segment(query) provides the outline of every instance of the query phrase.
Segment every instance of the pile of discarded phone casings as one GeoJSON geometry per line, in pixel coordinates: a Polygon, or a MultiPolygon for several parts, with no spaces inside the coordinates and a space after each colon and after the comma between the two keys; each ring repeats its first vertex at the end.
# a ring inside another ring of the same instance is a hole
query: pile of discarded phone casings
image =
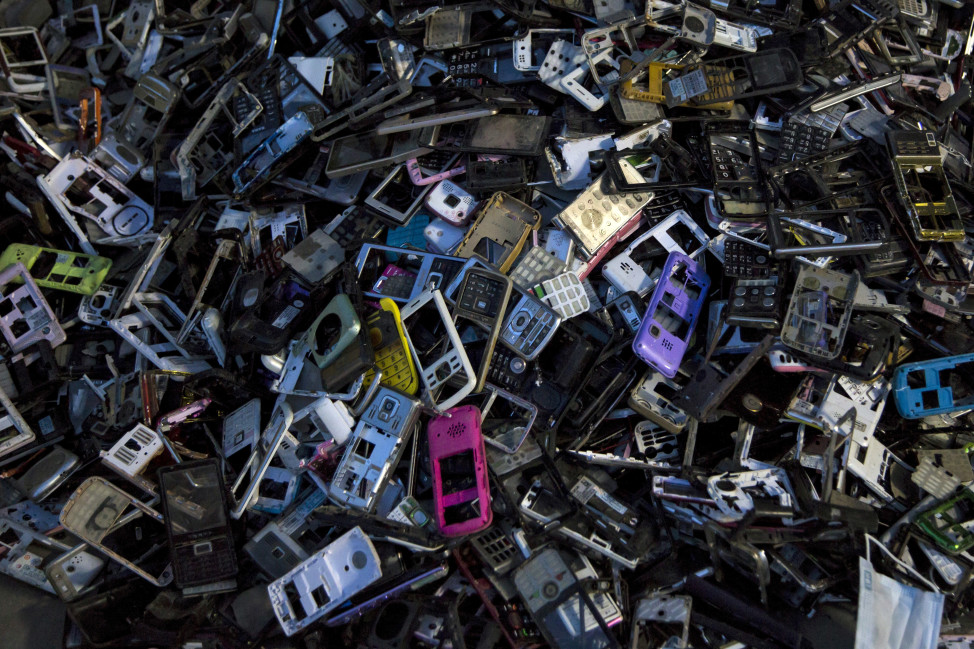
{"type": "Polygon", "coordinates": [[[495,0],[442,6],[415,0],[254,0],[250,2],[3,0],[0,4],[0,148],[3,152],[0,270],[0,571],[65,600],[64,647],[307,648],[752,648],[969,649],[974,567],[974,240],[971,85],[974,6],[955,0],[721,0],[675,3],[659,0],[495,0]]]}

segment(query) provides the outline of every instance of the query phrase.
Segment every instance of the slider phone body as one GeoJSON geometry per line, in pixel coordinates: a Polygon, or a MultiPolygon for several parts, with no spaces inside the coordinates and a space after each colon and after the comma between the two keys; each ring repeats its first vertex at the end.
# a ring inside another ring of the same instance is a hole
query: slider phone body
{"type": "Polygon", "coordinates": [[[429,453],[433,469],[434,502],[437,522],[441,533],[446,536],[460,536],[474,533],[487,528],[492,522],[485,447],[480,425],[481,413],[476,406],[461,406],[448,411],[448,416],[440,416],[430,421],[428,428],[429,453]]]}
{"type": "Polygon", "coordinates": [[[671,252],[668,258],[640,328],[633,342],[633,349],[636,355],[668,378],[674,378],[686,352],[709,288],[710,280],[699,263],[680,252],[671,252]]]}
{"type": "Polygon", "coordinates": [[[171,549],[175,585],[183,589],[184,594],[197,594],[235,589],[236,585],[237,563],[229,520],[224,482],[219,462],[214,458],[160,468],[158,475],[164,516],[171,549]]]}
{"type": "Polygon", "coordinates": [[[478,392],[483,389],[492,354],[501,330],[504,314],[512,291],[512,282],[509,277],[483,269],[474,267],[467,271],[458,293],[454,310],[454,321],[459,318],[471,321],[481,328],[489,332],[482,362],[477,374],[477,379],[474,391],[478,392]]]}

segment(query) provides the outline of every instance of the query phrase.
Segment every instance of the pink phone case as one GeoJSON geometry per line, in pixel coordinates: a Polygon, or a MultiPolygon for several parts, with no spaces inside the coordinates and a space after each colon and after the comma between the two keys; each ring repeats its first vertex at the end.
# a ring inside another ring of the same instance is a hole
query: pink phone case
{"type": "Polygon", "coordinates": [[[435,514],[440,531],[444,536],[460,536],[477,532],[487,528],[493,522],[484,442],[480,429],[481,413],[475,405],[454,407],[446,412],[451,416],[440,416],[430,421],[428,428],[429,451],[433,470],[435,514]]]}
{"type": "Polygon", "coordinates": [[[438,182],[465,173],[465,166],[459,166],[424,178],[417,159],[413,158],[406,161],[406,167],[412,183],[417,186],[424,186],[438,182]]]}

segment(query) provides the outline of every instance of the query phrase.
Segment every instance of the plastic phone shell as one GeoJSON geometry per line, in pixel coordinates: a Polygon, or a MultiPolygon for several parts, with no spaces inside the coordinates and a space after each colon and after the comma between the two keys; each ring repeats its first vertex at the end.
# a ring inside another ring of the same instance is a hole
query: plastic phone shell
{"type": "Polygon", "coordinates": [[[367,298],[377,299],[388,298],[402,305],[420,296],[429,285],[442,290],[456,277],[453,268],[458,272],[465,262],[462,258],[377,244],[364,244],[355,260],[355,267],[361,275],[372,253],[383,253],[383,259],[386,266],[384,272],[372,286],[363,286],[363,295],[367,298]],[[407,294],[384,294],[381,290],[383,284],[397,275],[408,275],[412,281],[407,294]],[[417,273],[400,271],[395,272],[395,263],[389,261],[399,255],[419,259],[419,268],[417,273]]]}
{"type": "Polygon", "coordinates": [[[46,176],[38,178],[38,186],[51,201],[70,229],[76,234],[83,250],[89,254],[96,254],[76,218],[80,217],[94,221],[104,234],[98,241],[124,243],[152,229],[154,221],[153,209],[113,176],[76,151],[65,158],[46,176]]]}
{"type": "Polygon", "coordinates": [[[689,344],[710,285],[710,279],[696,261],[679,252],[671,252],[650,302],[641,326],[633,341],[635,355],[669,378],[675,377],[689,344]],[[697,292],[695,296],[687,292],[687,286],[697,292]],[[676,273],[682,268],[683,279],[676,273]],[[678,331],[670,331],[675,326],[678,331]]]}
{"type": "Polygon", "coordinates": [[[685,428],[689,420],[688,415],[661,392],[658,386],[665,386],[666,392],[673,394],[683,388],[673,378],[668,378],[657,372],[649,371],[637,385],[631,390],[628,403],[635,411],[671,433],[679,433],[685,428]]]}
{"type": "Polygon", "coordinates": [[[830,360],[835,358],[840,354],[852,313],[852,306],[859,282],[858,272],[854,271],[849,275],[835,271],[805,265],[800,270],[786,315],[781,328],[781,340],[785,345],[809,355],[830,360]]]}
{"type": "Polygon", "coordinates": [[[466,224],[478,207],[478,203],[470,193],[449,180],[443,180],[432,189],[426,198],[426,207],[435,215],[452,225],[459,227],[466,224]]]}
{"type": "Polygon", "coordinates": [[[306,628],[343,604],[347,599],[382,577],[380,558],[373,544],[360,527],[355,527],[304,561],[282,577],[267,585],[267,592],[275,614],[286,635],[291,636],[306,628]]]}
{"type": "Polygon", "coordinates": [[[653,227],[647,232],[634,239],[621,254],[605,262],[602,269],[603,277],[622,292],[633,291],[642,297],[648,295],[655,285],[656,280],[646,273],[642,266],[633,260],[632,255],[637,248],[649,240],[655,240],[669,252],[676,250],[688,254],[681,245],[669,235],[670,228],[679,223],[687,227],[701,245],[688,256],[695,258],[705,250],[711,238],[693,220],[684,210],[677,210],[653,227]]]}
{"type": "Polygon", "coordinates": [[[431,420],[428,427],[428,435],[430,459],[433,467],[434,503],[437,522],[441,533],[446,536],[460,536],[474,533],[485,529],[491,524],[493,515],[491,507],[485,447],[480,428],[481,412],[474,406],[461,406],[450,410],[444,415],[431,420]],[[465,452],[472,453],[473,485],[455,493],[444,493],[444,461],[465,452]],[[451,524],[446,523],[446,508],[459,506],[476,500],[479,505],[479,516],[451,524]]]}
{"type": "Polygon", "coordinates": [[[0,272],[0,314],[0,331],[14,352],[23,351],[35,343],[45,340],[55,347],[66,341],[67,337],[51,308],[25,266],[19,261],[0,272]]]}
{"type": "Polygon", "coordinates": [[[99,551],[120,563],[133,572],[158,587],[164,587],[172,581],[172,567],[168,564],[160,575],[153,576],[134,563],[100,543],[107,534],[124,524],[132,524],[143,515],[155,519],[161,525],[165,519],[162,515],[99,476],[87,479],[70,497],[60,515],[60,522],[65,528],[99,551]],[[114,514],[114,518],[105,525],[99,519],[103,510],[114,514]],[[129,506],[135,507],[129,513],[123,514],[129,506]]]}
{"type": "Polygon", "coordinates": [[[55,593],[64,601],[71,601],[83,593],[85,589],[98,575],[107,562],[89,551],[87,544],[82,544],[69,550],[44,566],[44,572],[55,593]]]}
{"type": "Polygon", "coordinates": [[[112,260],[108,258],[18,243],[9,245],[0,256],[0,268],[5,268],[17,262],[23,263],[39,287],[61,290],[90,296],[96,292],[112,266],[112,260]]]}
{"type": "MultiPolygon", "coordinates": [[[[576,197],[574,201],[557,216],[557,220],[573,238],[586,258],[592,257],[633,219],[653,197],[652,193],[644,192],[619,194],[607,171],[576,197]]],[[[643,178],[634,167],[626,161],[621,161],[623,172],[635,182],[642,182],[643,178]]]]}
{"type": "Polygon", "coordinates": [[[563,319],[556,312],[531,294],[517,290],[518,300],[513,307],[509,309],[504,321],[499,340],[507,347],[526,360],[534,360],[552,339],[563,319]]]}
{"type": "Polygon", "coordinates": [[[413,344],[409,338],[408,325],[404,327],[404,332],[426,392],[425,397],[438,408],[447,409],[455,405],[472,392],[477,381],[477,376],[464,349],[458,333],[453,325],[452,317],[440,291],[436,289],[424,291],[420,296],[410,301],[402,310],[402,319],[405,323],[411,315],[418,311],[429,302],[433,302],[446,330],[450,345],[446,352],[428,367],[423,367],[413,344]],[[463,385],[448,398],[439,403],[434,402],[433,394],[451,378],[459,375],[463,385]]]}
{"type": "Polygon", "coordinates": [[[528,205],[503,192],[497,192],[484,205],[457,250],[457,256],[467,258],[474,256],[480,257],[495,266],[504,274],[508,271],[520,253],[531,232],[537,230],[541,224],[541,215],[528,205]]]}
{"type": "Polygon", "coordinates": [[[388,479],[398,463],[419,414],[420,401],[383,386],[378,391],[357,425],[353,436],[349,441],[329,487],[330,498],[343,505],[368,512],[373,511],[380,495],[388,484],[388,479]]]}
{"type": "Polygon", "coordinates": [[[901,416],[908,419],[919,419],[932,415],[955,412],[967,409],[974,408],[974,400],[970,396],[960,397],[955,395],[955,391],[962,387],[943,380],[944,372],[956,373],[961,382],[971,386],[971,369],[974,369],[974,353],[949,357],[905,364],[896,368],[893,377],[894,398],[897,409],[901,416]]]}
{"type": "Polygon", "coordinates": [[[361,328],[361,322],[348,295],[342,294],[333,298],[310,327],[308,333],[308,345],[311,350],[311,355],[318,367],[324,369],[337,359],[341,354],[357,337],[361,328]],[[323,346],[318,344],[318,337],[326,333],[326,329],[337,331],[339,335],[331,345],[323,346]]]}
{"type": "Polygon", "coordinates": [[[577,275],[573,272],[569,271],[545,280],[533,288],[533,293],[564,319],[569,319],[587,312],[591,305],[590,299],[577,275]]]}
{"type": "Polygon", "coordinates": [[[465,274],[464,279],[457,294],[454,309],[454,320],[463,319],[472,322],[482,329],[488,332],[483,359],[477,373],[477,378],[474,391],[479,392],[483,389],[492,355],[501,329],[506,308],[511,294],[512,282],[508,277],[481,268],[470,268],[465,274]],[[473,286],[478,276],[494,295],[481,295],[473,286]],[[487,311],[493,308],[493,315],[487,311]]]}
{"type": "Polygon", "coordinates": [[[10,454],[35,440],[36,435],[8,395],[5,389],[0,384],[0,404],[3,408],[3,414],[0,418],[0,458],[10,454]]]}
{"type": "Polygon", "coordinates": [[[375,369],[371,369],[366,373],[363,386],[368,387],[374,379],[376,370],[382,372],[381,383],[411,395],[416,394],[419,386],[419,377],[403,327],[400,311],[394,300],[384,298],[379,301],[380,310],[368,318],[367,324],[372,342],[375,361],[375,369]]]}

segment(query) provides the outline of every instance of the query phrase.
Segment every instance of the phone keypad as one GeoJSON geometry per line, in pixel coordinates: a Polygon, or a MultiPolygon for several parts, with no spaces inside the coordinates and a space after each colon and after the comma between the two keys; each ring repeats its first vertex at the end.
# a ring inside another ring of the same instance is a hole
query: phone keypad
{"type": "Polygon", "coordinates": [[[532,290],[535,295],[558,313],[564,319],[571,318],[589,310],[590,301],[581,283],[575,274],[569,271],[541,283],[532,290]]]}
{"type": "Polygon", "coordinates": [[[754,279],[766,278],[770,276],[771,270],[770,258],[766,251],[736,239],[727,239],[724,248],[724,272],[726,276],[754,279]]]}
{"type": "Polygon", "coordinates": [[[595,253],[627,223],[649,202],[651,195],[646,193],[630,193],[622,194],[608,193],[601,188],[604,183],[609,185],[609,192],[615,191],[607,172],[581,194],[560,214],[559,218],[584,250],[591,254],[595,253]]]}
{"type": "Polygon", "coordinates": [[[485,81],[480,69],[480,57],[478,53],[470,48],[451,54],[447,62],[448,68],[447,75],[449,79],[448,84],[457,87],[468,87],[475,88],[483,85],[485,81]]]}
{"type": "Polygon", "coordinates": [[[365,375],[364,386],[370,385],[377,370],[382,372],[381,383],[411,394],[415,391],[417,380],[415,371],[409,360],[409,353],[399,334],[394,315],[387,311],[378,311],[368,321],[370,335],[372,339],[375,362],[375,368],[368,370],[365,375]]]}
{"type": "Polygon", "coordinates": [[[430,265],[430,269],[425,282],[426,286],[445,290],[449,284],[457,275],[463,267],[463,262],[453,259],[436,258],[430,265]]]}
{"type": "Polygon", "coordinates": [[[183,580],[196,582],[212,580],[233,575],[237,570],[233,547],[230,543],[230,539],[223,537],[210,539],[205,542],[201,542],[177,546],[174,567],[177,573],[183,580]]]}
{"type": "Polygon", "coordinates": [[[746,216],[752,219],[756,210],[768,209],[767,187],[753,134],[746,131],[729,130],[725,132],[717,130],[708,134],[708,142],[712,166],[711,171],[717,208],[725,218],[740,218],[746,216]]]}
{"type": "Polygon", "coordinates": [[[457,302],[459,308],[487,319],[495,319],[500,312],[504,295],[505,283],[475,272],[469,272],[466,277],[457,302]]]}
{"type": "Polygon", "coordinates": [[[775,328],[779,326],[779,313],[781,305],[782,289],[776,277],[765,279],[739,279],[735,281],[728,304],[726,322],[733,325],[769,328],[775,328]]]}
{"type": "Polygon", "coordinates": [[[782,129],[779,150],[777,159],[778,163],[802,159],[827,150],[833,136],[846,113],[847,109],[843,104],[828,110],[808,115],[802,115],[789,119],[782,129]]]}
{"type": "Polygon", "coordinates": [[[524,384],[527,376],[528,363],[512,351],[497,345],[494,350],[488,372],[487,381],[491,384],[513,393],[518,393],[524,384]]]}
{"type": "Polygon", "coordinates": [[[565,272],[568,268],[563,261],[550,253],[541,246],[536,246],[529,249],[528,253],[519,261],[517,265],[509,274],[513,283],[523,290],[527,290],[544,281],[565,272]]]}
{"type": "Polygon", "coordinates": [[[525,356],[530,356],[539,350],[539,346],[547,340],[557,324],[556,316],[537,301],[524,297],[506,320],[504,329],[500,338],[515,351],[525,356]]]}
{"type": "Polygon", "coordinates": [[[432,150],[431,152],[422,155],[416,158],[419,166],[423,169],[431,173],[439,173],[445,170],[454,160],[456,156],[454,152],[447,150],[432,150]]]}
{"type": "Polygon", "coordinates": [[[407,273],[396,267],[390,265],[372,288],[372,291],[386,297],[407,299],[411,296],[416,280],[416,276],[411,273],[407,273]]]}
{"type": "Polygon", "coordinates": [[[718,181],[731,181],[756,180],[756,175],[752,165],[745,164],[743,159],[739,153],[731,149],[719,146],[712,146],[712,159],[714,174],[718,181]]]}
{"type": "Polygon", "coordinates": [[[386,227],[376,217],[366,214],[361,207],[355,206],[338,217],[324,229],[330,236],[344,248],[348,248],[358,241],[380,238],[386,227]]]}
{"type": "Polygon", "coordinates": [[[904,132],[891,132],[888,136],[888,140],[891,146],[894,158],[901,162],[918,163],[930,162],[935,163],[940,162],[940,149],[934,134],[929,132],[904,132]]]}
{"type": "MultiPolygon", "coordinates": [[[[278,74],[271,72],[267,72],[260,77],[250,89],[263,108],[261,113],[241,139],[250,144],[243,147],[244,152],[249,152],[278,128],[283,121],[283,113],[278,92],[278,74]]],[[[250,111],[251,105],[247,98],[239,94],[232,102],[232,108],[236,120],[243,120],[250,111]]]]}

